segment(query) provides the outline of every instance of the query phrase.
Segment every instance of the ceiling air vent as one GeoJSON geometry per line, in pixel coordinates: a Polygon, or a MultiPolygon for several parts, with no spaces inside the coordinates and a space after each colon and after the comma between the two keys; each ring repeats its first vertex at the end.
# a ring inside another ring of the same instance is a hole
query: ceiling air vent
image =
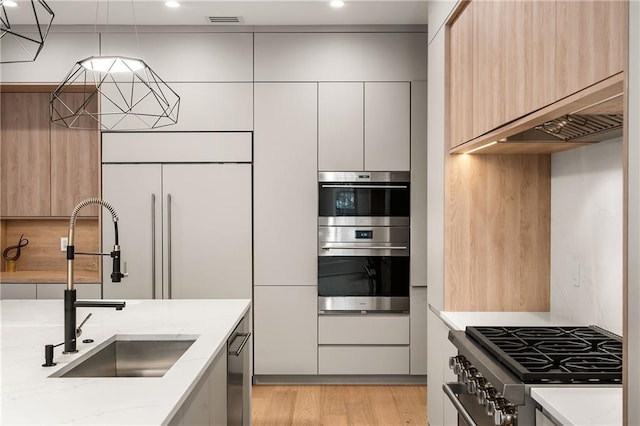
{"type": "Polygon", "coordinates": [[[243,18],[239,16],[210,16],[206,19],[208,19],[209,23],[216,24],[226,24],[243,23],[243,18]]]}

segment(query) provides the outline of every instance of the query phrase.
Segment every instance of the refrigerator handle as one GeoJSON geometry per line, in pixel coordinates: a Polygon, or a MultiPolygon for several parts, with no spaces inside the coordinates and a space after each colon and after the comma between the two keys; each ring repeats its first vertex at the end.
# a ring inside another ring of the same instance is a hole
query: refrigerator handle
{"type": "Polygon", "coordinates": [[[156,206],[156,196],[154,192],[151,195],[151,248],[152,255],[151,257],[152,277],[152,299],[156,299],[156,235],[156,216],[155,212],[156,206]]]}
{"type": "Polygon", "coordinates": [[[171,225],[172,227],[171,207],[171,194],[167,194],[167,225],[168,237],[167,241],[168,261],[168,281],[168,299],[172,299],[172,261],[171,257],[172,251],[171,243],[172,239],[172,232],[171,225]]]}

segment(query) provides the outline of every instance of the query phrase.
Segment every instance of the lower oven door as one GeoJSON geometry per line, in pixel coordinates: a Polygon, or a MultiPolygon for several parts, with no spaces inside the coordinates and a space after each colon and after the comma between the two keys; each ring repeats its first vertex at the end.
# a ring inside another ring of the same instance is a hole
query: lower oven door
{"type": "Polygon", "coordinates": [[[409,311],[409,257],[385,256],[370,256],[318,256],[318,305],[319,313],[372,312],[400,312],[405,313],[409,311]]]}

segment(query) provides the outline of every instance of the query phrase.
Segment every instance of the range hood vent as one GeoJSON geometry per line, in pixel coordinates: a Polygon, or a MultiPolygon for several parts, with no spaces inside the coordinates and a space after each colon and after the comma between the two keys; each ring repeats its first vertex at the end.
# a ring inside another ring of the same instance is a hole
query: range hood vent
{"type": "Polygon", "coordinates": [[[607,138],[611,137],[611,132],[617,131],[623,127],[623,114],[602,114],[580,115],[566,115],[560,118],[548,121],[534,128],[565,142],[574,141],[579,141],[604,140],[600,136],[607,135],[607,138]]]}
{"type": "Polygon", "coordinates": [[[242,23],[244,22],[242,17],[240,16],[210,16],[208,17],[207,18],[209,23],[216,24],[225,24],[242,23]]]}
{"type": "Polygon", "coordinates": [[[535,142],[546,143],[553,142],[557,143],[566,142],[582,142],[586,143],[593,142],[598,142],[622,136],[622,131],[624,118],[624,114],[569,114],[558,118],[550,120],[523,132],[499,140],[499,142],[535,142]]]}

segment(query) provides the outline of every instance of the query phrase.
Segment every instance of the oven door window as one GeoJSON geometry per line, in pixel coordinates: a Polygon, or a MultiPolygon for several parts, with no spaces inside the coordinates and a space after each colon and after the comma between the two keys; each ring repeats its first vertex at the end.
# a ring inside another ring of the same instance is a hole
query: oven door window
{"type": "Polygon", "coordinates": [[[337,257],[323,256],[318,258],[318,295],[327,297],[336,296],[400,297],[409,297],[409,257],[365,256],[343,256],[337,257]]]}
{"type": "Polygon", "coordinates": [[[396,184],[356,185],[322,182],[319,186],[319,216],[361,216],[370,217],[381,216],[410,217],[410,205],[409,200],[410,192],[408,183],[396,184]]]}

